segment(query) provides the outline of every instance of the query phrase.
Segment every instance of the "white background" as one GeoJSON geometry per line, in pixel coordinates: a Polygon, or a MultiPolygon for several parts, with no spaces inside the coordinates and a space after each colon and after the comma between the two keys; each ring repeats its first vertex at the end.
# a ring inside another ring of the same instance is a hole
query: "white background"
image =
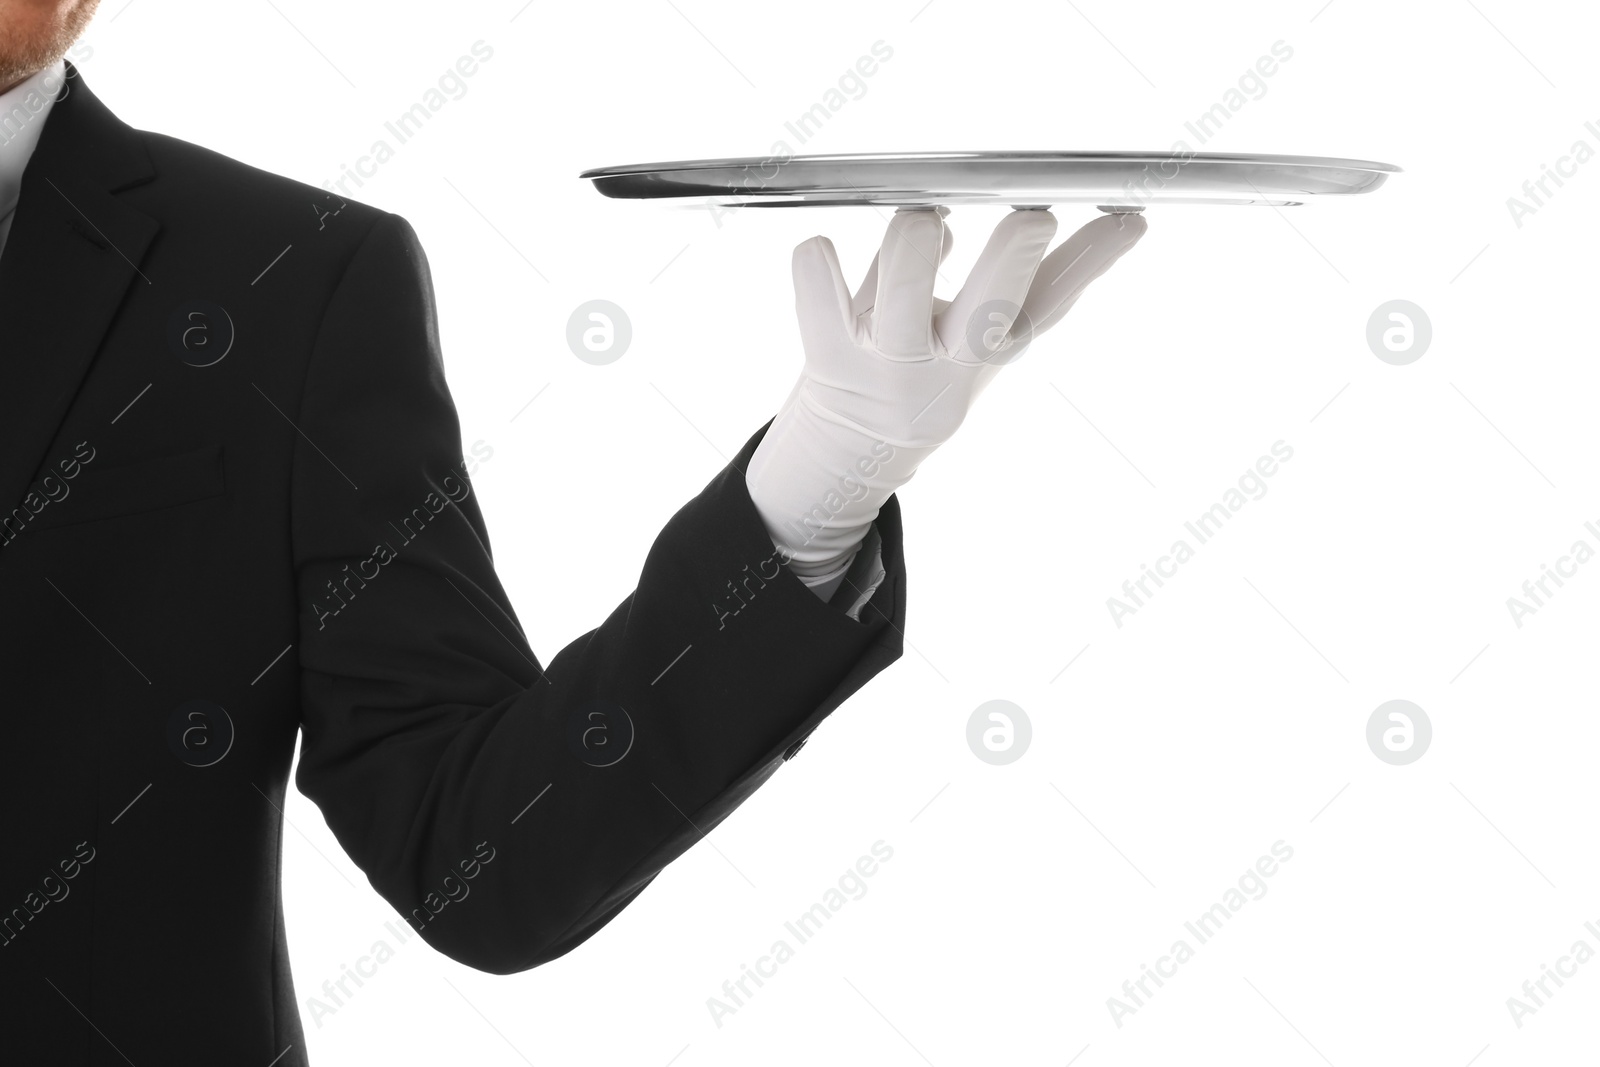
{"type": "MultiPolygon", "coordinates": [[[[296,793],[285,843],[287,928],[314,1063],[1022,1063],[1499,1064],[1571,1062],[1594,1045],[1600,962],[1587,964],[1518,1028],[1505,1002],[1600,922],[1600,868],[1594,853],[1596,561],[1517,628],[1505,602],[1598,522],[1593,243],[1600,161],[1586,164],[1518,227],[1505,202],[1600,124],[1590,7],[1486,0],[1179,3],[898,2],[360,3],[109,1],[88,31],[84,78],[122,118],[314,184],[337,177],[479,39],[494,55],[353,197],[408,217],[428,248],[463,437],[495,449],[476,477],[504,581],[542,658],[594,625],[628,592],[655,532],[778,407],[800,366],[788,273],[790,249],[815,232],[831,234],[850,275],[866,269],[886,219],[868,207],[732,214],[603,199],[575,175],[598,164],[794,151],[1189,148],[1364,157],[1406,169],[1373,195],[1291,209],[1151,207],[1147,238],[986,393],[961,432],[902,493],[909,574],[906,655],[827,721],[798,758],[589,943],[556,963],[512,977],[477,974],[411,940],[339,1011],[313,1024],[306,1000],[399,922],[296,793]],[[1105,603],[1281,439],[1295,452],[1255,499],[1119,629],[1105,603]],[[894,858],[743,1007],[716,1026],[706,1005],[879,839],[894,858]],[[1396,697],[1417,702],[1433,721],[1432,748],[1409,767],[1381,763],[1364,739],[1371,711],[1396,697]],[[996,697],[1017,702],[1032,720],[1033,746],[1009,767],[984,764],[966,746],[968,715],[996,697]],[[595,297],[625,308],[635,337],[621,361],[594,368],[566,348],[568,314],[595,297]],[[1432,347],[1407,367],[1380,362],[1364,340],[1372,310],[1395,298],[1417,302],[1433,321],[1432,347]],[[1207,945],[1183,930],[1280,839],[1294,855],[1207,945]],[[881,39],[894,54],[804,147],[786,129],[881,39]],[[1185,130],[1281,39],[1293,55],[1203,147],[1185,130]],[[1106,1002],[1182,936],[1197,954],[1118,1027],[1106,1002]]],[[[1000,210],[956,209],[945,296],[954,293],[1000,210]]],[[[1062,238],[1093,210],[1060,208],[1062,238]]]]}

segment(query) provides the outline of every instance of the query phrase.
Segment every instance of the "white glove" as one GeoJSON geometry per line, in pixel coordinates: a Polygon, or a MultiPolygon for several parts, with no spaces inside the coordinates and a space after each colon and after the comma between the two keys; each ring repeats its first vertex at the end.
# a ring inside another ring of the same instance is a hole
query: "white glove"
{"type": "Polygon", "coordinates": [[[1056,230],[1056,219],[1047,209],[1014,210],[999,223],[963,287],[952,302],[933,297],[935,275],[952,242],[944,222],[949,208],[900,208],[891,220],[884,242],[853,299],[846,285],[831,240],[819,235],[797,245],[793,258],[796,305],[806,362],[797,384],[750,459],[745,478],[752,500],[792,571],[811,587],[835,587],[884,502],[963,421],[973,401],[1002,366],[1017,359],[1030,342],[1064,316],[1087,285],[1107,270],[1146,230],[1139,214],[1102,215],[1081,228],[1046,258],[1044,253],[1056,230]]]}

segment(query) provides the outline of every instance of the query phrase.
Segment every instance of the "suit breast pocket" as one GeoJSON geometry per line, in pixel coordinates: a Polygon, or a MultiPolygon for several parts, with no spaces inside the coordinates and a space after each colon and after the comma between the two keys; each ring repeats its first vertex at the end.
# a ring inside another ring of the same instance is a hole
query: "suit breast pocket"
{"type": "Polygon", "coordinates": [[[209,445],[189,451],[106,468],[83,467],[76,478],[58,481],[70,489],[65,496],[50,501],[28,526],[32,530],[54,529],[94,521],[150,513],[219,496],[225,491],[221,445],[209,445]]]}

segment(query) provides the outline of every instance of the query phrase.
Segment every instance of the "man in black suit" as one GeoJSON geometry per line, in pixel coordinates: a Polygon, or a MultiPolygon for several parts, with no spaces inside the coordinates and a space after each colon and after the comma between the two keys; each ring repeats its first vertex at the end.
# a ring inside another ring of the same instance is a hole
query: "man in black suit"
{"type": "Polygon", "coordinates": [[[0,870],[0,1061],[8,1063],[305,1063],[278,891],[284,798],[297,732],[303,744],[296,781],[375,888],[433,947],[474,968],[502,974],[538,966],[581,945],[793,755],[825,716],[901,653],[906,595],[899,510],[885,483],[847,553],[785,544],[744,477],[770,422],[661,529],[628,599],[542,666],[495,574],[440,356],[427,263],[405,220],[119,121],[61,58],[93,11],[93,0],[0,0],[0,242],[0,374],[0,646],[10,719],[0,803],[7,824],[0,870]]]}

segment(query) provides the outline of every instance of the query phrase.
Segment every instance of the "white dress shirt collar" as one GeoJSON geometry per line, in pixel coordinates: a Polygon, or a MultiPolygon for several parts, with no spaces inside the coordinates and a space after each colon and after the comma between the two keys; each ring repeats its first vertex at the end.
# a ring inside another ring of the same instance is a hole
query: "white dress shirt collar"
{"type": "Polygon", "coordinates": [[[56,97],[62,93],[65,82],[65,63],[58,59],[55,63],[32,75],[0,96],[0,250],[8,235],[19,196],[24,170],[37,144],[45,122],[56,97]]]}

